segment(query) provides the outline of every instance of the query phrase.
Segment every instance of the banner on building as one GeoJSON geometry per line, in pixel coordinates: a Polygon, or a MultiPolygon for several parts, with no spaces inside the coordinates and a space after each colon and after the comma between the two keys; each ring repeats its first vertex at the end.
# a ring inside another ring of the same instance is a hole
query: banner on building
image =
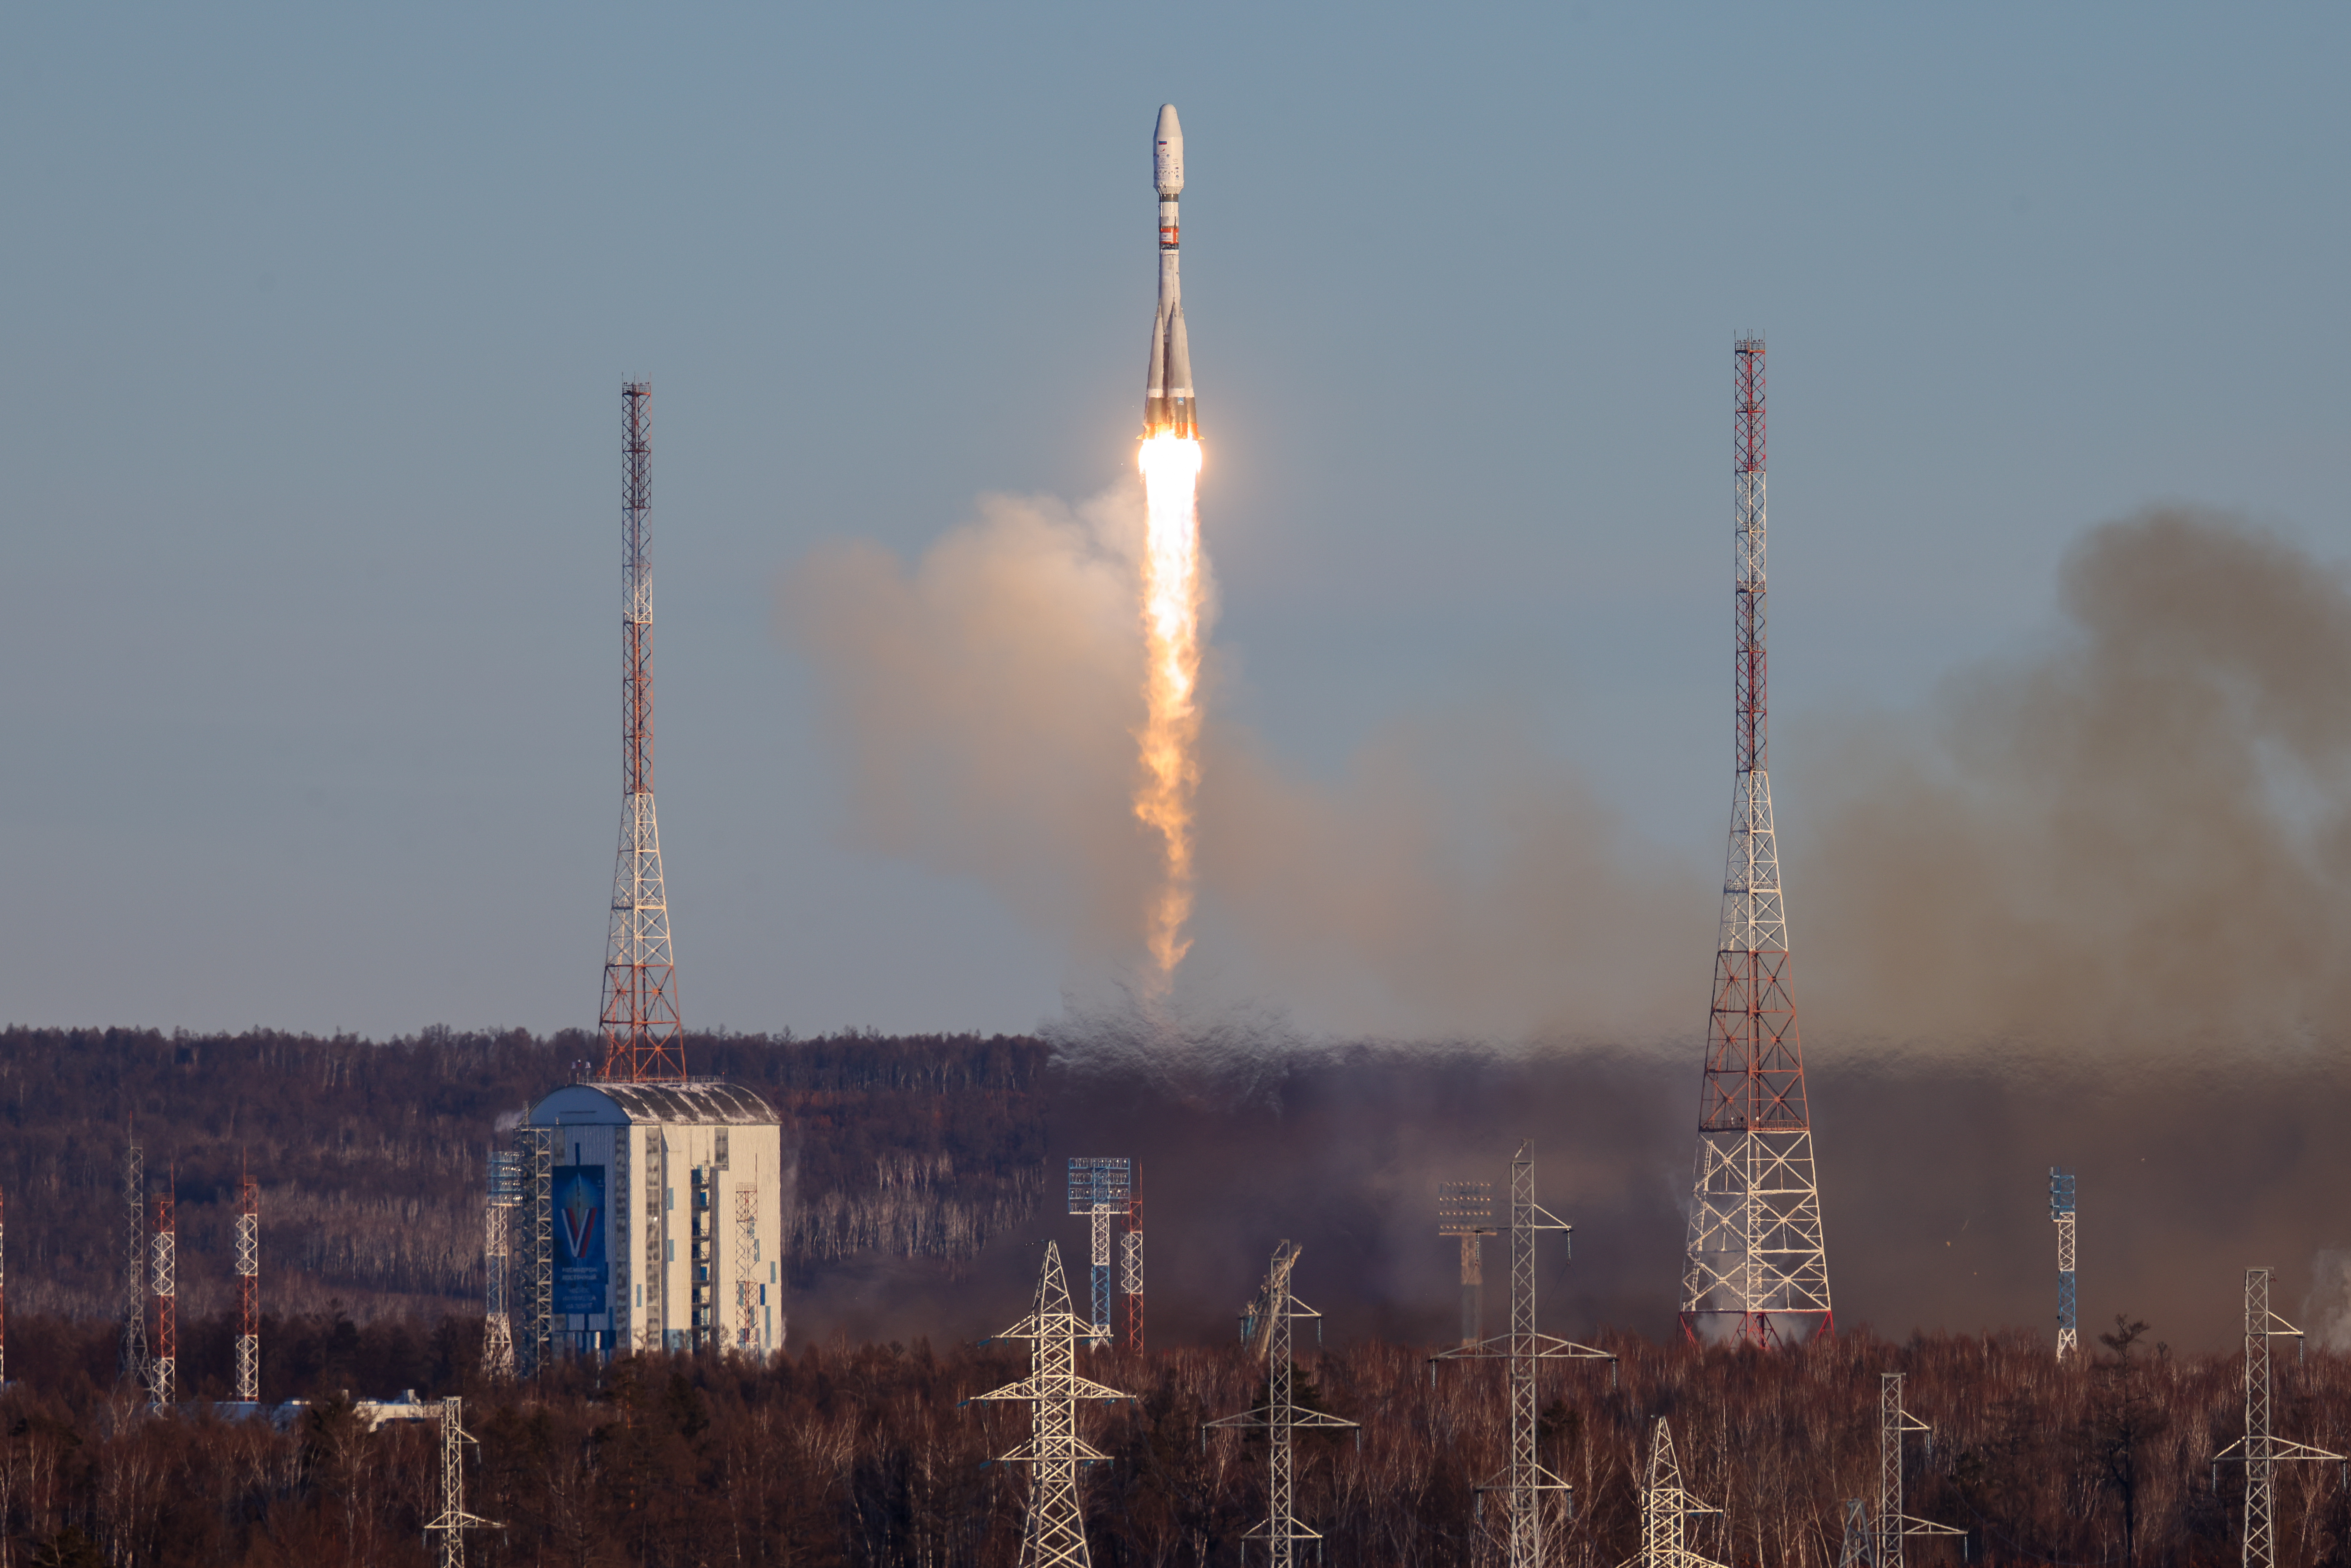
{"type": "Polygon", "coordinates": [[[605,1232],[605,1168],[601,1166],[557,1166],[552,1173],[555,1243],[553,1309],[559,1314],[601,1314],[608,1312],[605,1232]]]}

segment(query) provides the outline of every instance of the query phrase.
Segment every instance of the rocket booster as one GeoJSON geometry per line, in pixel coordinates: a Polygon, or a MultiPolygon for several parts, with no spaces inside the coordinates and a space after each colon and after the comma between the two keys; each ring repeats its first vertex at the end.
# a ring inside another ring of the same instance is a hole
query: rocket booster
{"type": "Polygon", "coordinates": [[[1168,104],[1161,107],[1154,132],[1153,170],[1159,206],[1159,268],[1158,297],[1150,351],[1144,409],[1145,438],[1165,434],[1186,438],[1196,436],[1196,410],[1185,326],[1180,299],[1179,200],[1184,183],[1182,131],[1175,106],[1168,104]]]}

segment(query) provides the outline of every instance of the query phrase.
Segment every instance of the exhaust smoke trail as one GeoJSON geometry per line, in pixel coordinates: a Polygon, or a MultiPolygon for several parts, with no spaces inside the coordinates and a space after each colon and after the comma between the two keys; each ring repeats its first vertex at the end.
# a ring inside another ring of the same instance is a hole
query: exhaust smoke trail
{"type": "Polygon", "coordinates": [[[1161,432],[1142,442],[1139,458],[1146,489],[1147,525],[1143,582],[1147,716],[1140,738],[1144,773],[1134,800],[1134,814],[1160,835],[1163,846],[1162,875],[1147,918],[1146,940],[1155,969],[1145,989],[1153,997],[1165,997],[1191,941],[1186,931],[1194,898],[1194,800],[1199,778],[1200,713],[1197,702],[1203,577],[1195,491],[1202,456],[1198,439],[1161,432]]]}

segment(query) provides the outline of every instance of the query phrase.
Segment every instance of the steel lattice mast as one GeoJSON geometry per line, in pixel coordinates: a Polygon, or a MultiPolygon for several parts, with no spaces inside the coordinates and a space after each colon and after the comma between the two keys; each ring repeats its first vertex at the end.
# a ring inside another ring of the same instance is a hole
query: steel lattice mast
{"type": "Polygon", "coordinates": [[[1269,1568],[1293,1568],[1296,1542],[1322,1538],[1297,1518],[1294,1507],[1293,1432],[1301,1428],[1359,1429],[1359,1424],[1296,1405],[1293,1396],[1293,1320],[1321,1317],[1293,1294],[1290,1280],[1302,1247],[1284,1239],[1274,1251],[1264,1286],[1245,1320],[1246,1335],[1265,1359],[1268,1377],[1266,1403],[1249,1411],[1206,1424],[1209,1428],[1265,1430],[1269,1440],[1269,1503],[1267,1519],[1243,1537],[1267,1542],[1269,1568]]]}
{"type": "Polygon", "coordinates": [[[1906,1515],[1903,1490],[1903,1440],[1906,1433],[1931,1431],[1931,1427],[1905,1409],[1902,1401],[1903,1373],[1881,1374],[1880,1467],[1874,1568],[1904,1568],[1906,1539],[1913,1535],[1964,1536],[1965,1531],[1906,1515]]]}
{"type": "MultiPolygon", "coordinates": [[[[1113,1225],[1134,1213],[1133,1160],[1118,1156],[1071,1156],[1069,1161],[1068,1212],[1088,1219],[1092,1323],[1089,1343],[1098,1346],[1108,1342],[1113,1334],[1113,1292],[1117,1281],[1118,1248],[1113,1225]]],[[[1140,1284],[1140,1249],[1138,1235],[1132,1261],[1137,1290],[1140,1284]]]]}
{"type": "Polygon", "coordinates": [[[260,1260],[258,1232],[257,1188],[247,1170],[241,1169],[235,1237],[235,1263],[237,1283],[239,1330],[235,1351],[235,1399],[246,1403],[258,1403],[259,1288],[260,1260]]]}
{"type": "Polygon", "coordinates": [[[121,1341],[119,1371],[121,1380],[143,1386],[148,1379],[147,1304],[150,1283],[149,1245],[141,1147],[134,1139],[126,1143],[122,1180],[126,1218],[121,1341]]]}
{"type": "Polygon", "coordinates": [[[2050,1173],[2051,1218],[2056,1228],[2058,1249],[2058,1325],[2056,1358],[2062,1362],[2078,1354],[2075,1176],[2073,1173],[2052,1166],[2050,1173]]]}
{"type": "Polygon", "coordinates": [[[176,1395],[176,1239],[173,1196],[169,1185],[154,1197],[152,1247],[152,1276],[155,1312],[154,1353],[149,1363],[149,1385],[152,1401],[159,1407],[173,1405],[176,1395]]]}
{"type": "Polygon", "coordinates": [[[1029,1377],[974,1397],[977,1400],[1021,1401],[1032,1406],[1030,1440],[1000,1458],[1001,1462],[1030,1465],[1032,1483],[1019,1563],[1019,1568],[1089,1568],[1090,1560],[1077,1485],[1077,1465],[1108,1458],[1077,1434],[1076,1408],[1079,1399],[1116,1399],[1132,1397],[1076,1375],[1076,1340],[1090,1333],[1092,1325],[1073,1312],[1058,1247],[1049,1241],[1030,1313],[997,1338],[1031,1341],[1032,1365],[1029,1377]]]}
{"type": "Polygon", "coordinates": [[[498,1524],[466,1512],[464,1504],[463,1462],[465,1443],[479,1443],[462,1428],[462,1397],[449,1396],[439,1401],[438,1421],[441,1443],[441,1512],[423,1527],[428,1534],[440,1534],[439,1563],[442,1568],[463,1568],[465,1558],[464,1531],[475,1528],[504,1528],[498,1524]]]}
{"type": "Polygon", "coordinates": [[[1143,1207],[1138,1183],[1130,1190],[1125,1233],[1122,1239],[1120,1288],[1124,1299],[1126,1348],[1130,1354],[1140,1356],[1146,1351],[1145,1332],[1143,1207]]]}
{"type": "Polygon", "coordinates": [[[1790,986],[1789,955],[1768,775],[1765,530],[1765,345],[1760,337],[1736,343],[1737,392],[1736,768],[1733,811],[1710,1016],[1681,1315],[1690,1337],[1721,1337],[1726,1328],[1756,1343],[1788,1338],[1773,1320],[1786,1316],[1812,1319],[1814,1333],[1830,1333],[1833,1317],[1797,1020],[1790,986]]]}
{"type": "Polygon", "coordinates": [[[646,523],[650,506],[648,383],[630,382],[623,387],[625,434],[623,629],[624,807],[613,895],[601,1016],[605,1051],[601,1078],[631,1082],[681,1080],[686,1076],[654,803],[653,758],[652,590],[646,523]]]}
{"type": "Polygon", "coordinates": [[[1593,1359],[1616,1363],[1612,1353],[1537,1332],[1535,1237],[1541,1231],[1572,1232],[1573,1227],[1544,1209],[1536,1200],[1531,1139],[1522,1143],[1512,1160],[1510,1191],[1511,1326],[1508,1334],[1437,1354],[1431,1362],[1462,1359],[1505,1359],[1510,1425],[1509,1461],[1501,1476],[1476,1490],[1502,1492],[1509,1500],[1507,1568],[1542,1568],[1548,1560],[1548,1533],[1541,1508],[1544,1494],[1571,1492],[1570,1484],[1541,1464],[1538,1445],[1540,1431],[1537,1380],[1541,1362],[1553,1359],[1593,1359]]]}
{"type": "Polygon", "coordinates": [[[2241,1461],[2246,1467],[2245,1520],[2241,1559],[2244,1568],[2272,1568],[2275,1562],[2274,1508],[2274,1468],[2281,1461],[2324,1459],[2342,1461],[2344,1455],[2275,1437],[2272,1422],[2273,1385],[2270,1339],[2281,1336],[2302,1339],[2303,1332],[2273,1312],[2269,1304],[2272,1269],[2262,1267],[2247,1269],[2244,1281],[2244,1437],[2215,1456],[2215,1461],[2241,1461]]]}
{"type": "Polygon", "coordinates": [[[515,1375],[517,1358],[510,1302],[512,1277],[512,1221],[521,1197],[522,1179],[518,1155],[492,1149],[487,1155],[485,1218],[485,1322],[481,1370],[486,1379],[502,1379],[515,1375]]]}
{"type": "Polygon", "coordinates": [[[1642,1491],[1642,1547],[1638,1561],[1639,1568],[1724,1568],[1687,1547],[1687,1521],[1694,1517],[1721,1514],[1721,1510],[1699,1502],[1683,1485],[1667,1419],[1660,1416],[1656,1420],[1642,1491]]]}

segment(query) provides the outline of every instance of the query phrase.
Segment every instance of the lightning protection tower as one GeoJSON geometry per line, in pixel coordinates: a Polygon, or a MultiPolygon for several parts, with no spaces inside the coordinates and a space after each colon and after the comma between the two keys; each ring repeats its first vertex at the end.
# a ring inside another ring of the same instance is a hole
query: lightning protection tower
{"type": "Polygon", "coordinates": [[[168,1186],[154,1197],[152,1247],[152,1279],[155,1314],[154,1351],[149,1364],[149,1385],[152,1401],[159,1407],[168,1407],[176,1402],[176,1231],[172,1194],[168,1186]]]}
{"type": "Polygon", "coordinates": [[[2053,1166],[2050,1171],[2050,1214],[2056,1230],[2058,1260],[2058,1325],[2056,1357],[2061,1363],[2078,1355],[2077,1298],[2075,1252],[2075,1174],[2053,1166]]]}
{"type": "MultiPolygon", "coordinates": [[[[1099,1346],[1108,1341],[1112,1333],[1114,1241],[1115,1222],[1130,1214],[1134,1196],[1133,1166],[1130,1158],[1071,1156],[1069,1162],[1068,1211],[1071,1216],[1088,1218],[1090,1228],[1092,1332],[1089,1343],[1099,1346]]],[[[1134,1265],[1139,1285],[1140,1260],[1138,1245],[1134,1265]]]]}
{"type": "Polygon", "coordinates": [[[1140,1357],[1145,1351],[1143,1202],[1137,1183],[1131,1186],[1126,1217],[1126,1228],[1121,1242],[1121,1270],[1120,1288],[1124,1299],[1126,1345],[1130,1353],[1140,1357]]]}
{"type": "Polygon", "coordinates": [[[1246,1336],[1265,1360],[1268,1379],[1265,1403],[1249,1411],[1206,1424],[1207,1428],[1263,1430],[1269,1437],[1269,1511],[1267,1518],[1243,1538],[1267,1542],[1269,1568],[1292,1568],[1298,1542],[1319,1542],[1322,1536],[1297,1518],[1294,1509],[1293,1434],[1300,1428],[1360,1429],[1359,1424],[1299,1406],[1293,1398],[1293,1321],[1321,1317],[1294,1295],[1290,1282],[1302,1248],[1286,1239],[1275,1250],[1263,1288],[1244,1318],[1246,1336]]]}
{"type": "Polygon", "coordinates": [[[1092,1326],[1073,1312],[1057,1245],[1048,1241],[1030,1313],[997,1338],[1029,1340],[1033,1347],[1029,1376],[974,1397],[977,1400],[1020,1401],[1032,1406],[1029,1441],[1001,1458],[1001,1462],[1031,1466],[1032,1485],[1019,1560],[1019,1568],[1088,1568],[1090,1560],[1077,1485],[1077,1465],[1108,1458],[1078,1435],[1076,1404],[1080,1399],[1117,1399],[1132,1397],[1076,1375],[1075,1343],[1092,1326]]]}
{"type": "Polygon", "coordinates": [[[1482,1338],[1482,1249],[1485,1237],[1500,1234],[1492,1222],[1492,1183],[1466,1181],[1439,1183],[1437,1189],[1438,1235],[1458,1238],[1461,1325],[1460,1346],[1474,1347],[1482,1338]]]}
{"type": "Polygon", "coordinates": [[[1912,1536],[1964,1536],[1965,1531],[1906,1515],[1903,1492],[1903,1437],[1907,1433],[1931,1431],[1929,1426],[1904,1409],[1902,1402],[1903,1373],[1886,1373],[1881,1376],[1880,1469],[1876,1550],[1872,1568],[1904,1568],[1906,1540],[1912,1536]]]}
{"type": "Polygon", "coordinates": [[[1703,1504],[1684,1488],[1667,1419],[1660,1416],[1656,1420],[1642,1491],[1642,1548],[1637,1562],[1640,1568],[1725,1568],[1687,1547],[1687,1523],[1692,1518],[1721,1515],[1722,1510],[1703,1504]]]}
{"type": "Polygon", "coordinates": [[[149,1243],[141,1147],[133,1138],[126,1143],[122,1178],[122,1192],[126,1216],[121,1335],[119,1375],[123,1381],[144,1386],[149,1375],[146,1318],[150,1283],[149,1243]]]}
{"type": "Polygon", "coordinates": [[[1831,1332],[1833,1314],[1796,1015],[1790,985],[1789,954],[1767,767],[1764,341],[1751,337],[1736,343],[1735,787],[1719,939],[1711,1005],[1681,1311],[1684,1330],[1694,1341],[1733,1334],[1765,1345],[1784,1340],[1782,1318],[1810,1319],[1815,1334],[1831,1332]]]}
{"type": "Polygon", "coordinates": [[[1506,1568],[1543,1568],[1548,1562],[1548,1532],[1541,1505],[1546,1494],[1567,1494],[1570,1484],[1540,1462],[1538,1378],[1541,1364],[1548,1360],[1604,1360],[1611,1363],[1613,1378],[1616,1357],[1611,1353],[1536,1331],[1536,1237],[1544,1230],[1570,1234],[1573,1228],[1536,1202],[1531,1139],[1521,1144],[1512,1162],[1510,1234],[1511,1253],[1511,1325],[1509,1334],[1437,1354],[1431,1364],[1456,1359],[1500,1359],[1506,1362],[1510,1427],[1509,1462],[1504,1473],[1477,1490],[1503,1493],[1509,1505],[1506,1568]]]}
{"type": "Polygon", "coordinates": [[[235,1399],[247,1404],[258,1404],[259,1285],[260,1260],[258,1233],[257,1188],[247,1170],[241,1168],[235,1236],[235,1266],[236,1274],[239,1328],[235,1351],[235,1399]]]}
{"type": "Polygon", "coordinates": [[[653,794],[653,650],[652,589],[646,524],[650,507],[648,382],[624,383],[623,722],[624,806],[612,902],[601,1014],[605,1051],[600,1079],[634,1082],[683,1080],[686,1077],[653,794]]]}
{"type": "Polygon", "coordinates": [[[2246,1270],[2244,1283],[2244,1436],[2215,1456],[2215,1462],[2242,1462],[2246,1469],[2245,1518],[2241,1561],[2244,1568],[2272,1568],[2275,1562],[2274,1508],[2274,1468],[2280,1461],[2343,1459],[2345,1456],[2274,1437],[2272,1423],[2273,1385],[2270,1342],[2273,1337],[2304,1338],[2303,1332],[2272,1312],[2269,1302],[2272,1269],[2261,1267],[2246,1270]]]}

